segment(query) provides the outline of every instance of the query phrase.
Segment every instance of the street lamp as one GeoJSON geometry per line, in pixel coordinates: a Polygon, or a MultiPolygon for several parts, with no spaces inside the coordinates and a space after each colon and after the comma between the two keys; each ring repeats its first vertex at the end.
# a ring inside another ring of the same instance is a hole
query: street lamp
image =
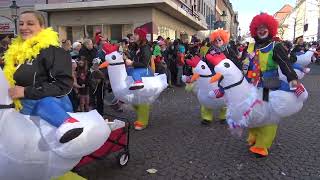
{"type": "Polygon", "coordinates": [[[238,38],[238,42],[242,41],[241,40],[241,28],[239,26],[238,31],[239,33],[238,38]]]}
{"type": "Polygon", "coordinates": [[[15,0],[13,0],[11,5],[10,6],[11,12],[11,16],[14,21],[15,29],[15,36],[17,33],[17,25],[18,13],[18,9],[21,8],[17,5],[15,0]]]}
{"type": "Polygon", "coordinates": [[[226,27],[226,19],[227,15],[225,11],[222,11],[221,20],[223,23],[223,27],[226,27]]]}

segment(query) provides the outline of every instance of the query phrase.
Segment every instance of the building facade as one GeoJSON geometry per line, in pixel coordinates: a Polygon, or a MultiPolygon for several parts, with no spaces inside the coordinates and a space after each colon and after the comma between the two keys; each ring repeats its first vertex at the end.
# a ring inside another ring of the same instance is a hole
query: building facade
{"type": "MultiPolygon", "coordinates": [[[[103,35],[111,40],[118,41],[125,37],[128,33],[132,33],[136,27],[144,27],[148,32],[148,40],[154,40],[159,35],[173,39],[179,38],[185,40],[190,40],[191,36],[202,30],[208,30],[210,23],[209,19],[210,15],[214,13],[214,0],[124,0],[94,0],[39,0],[17,0],[17,4],[21,7],[20,11],[33,9],[45,12],[48,20],[48,24],[58,31],[61,39],[66,39],[77,40],[85,38],[93,38],[96,31],[101,31],[103,35]]],[[[12,2],[9,0],[0,1],[1,16],[11,19],[10,11],[9,7],[12,2]]]]}
{"type": "Polygon", "coordinates": [[[303,36],[304,40],[308,42],[314,41],[318,41],[319,39],[320,34],[319,30],[320,12],[320,1],[318,0],[298,0],[296,5],[292,10],[292,11],[283,21],[283,26],[285,26],[286,27],[283,34],[283,39],[288,40],[294,40],[298,37],[299,37],[303,36]]]}
{"type": "Polygon", "coordinates": [[[238,27],[239,23],[238,20],[238,16],[234,11],[232,5],[229,0],[216,0],[216,11],[215,15],[216,17],[215,28],[222,28],[230,32],[231,38],[235,40],[237,37],[238,31],[238,27]]]}

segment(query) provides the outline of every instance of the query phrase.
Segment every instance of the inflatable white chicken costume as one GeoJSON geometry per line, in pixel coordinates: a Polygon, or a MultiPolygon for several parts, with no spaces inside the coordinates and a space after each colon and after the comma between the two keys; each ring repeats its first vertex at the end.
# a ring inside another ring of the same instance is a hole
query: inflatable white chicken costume
{"type": "MultiPolygon", "coordinates": [[[[221,87],[230,87],[225,90],[225,95],[227,106],[227,119],[228,123],[231,128],[243,128],[243,127],[258,131],[260,127],[267,127],[262,130],[267,131],[273,131],[277,129],[272,128],[268,129],[267,125],[278,124],[281,118],[290,116],[300,111],[303,106],[303,102],[307,99],[308,94],[305,90],[301,95],[297,97],[294,92],[289,92],[280,90],[270,91],[269,96],[269,101],[267,102],[262,100],[262,88],[258,88],[247,82],[247,81],[242,72],[235,66],[231,60],[227,59],[223,54],[206,57],[210,62],[215,65],[214,71],[215,69],[216,75],[212,78],[215,83],[219,78],[221,87]]],[[[270,133],[273,137],[268,137],[268,133],[264,133],[262,136],[257,135],[257,136],[249,138],[249,143],[252,143],[253,147],[259,147],[272,146],[269,144],[265,145],[267,139],[272,139],[271,144],[275,134],[276,133],[270,133]]]]}
{"type": "MultiPolygon", "coordinates": [[[[133,90],[129,90],[131,84],[133,84],[133,80],[131,76],[128,76],[123,56],[120,52],[117,51],[118,47],[110,44],[106,44],[104,49],[106,50],[105,62],[100,65],[100,68],[108,67],[108,73],[113,93],[116,98],[121,101],[133,105],[137,114],[137,120],[135,123],[135,128],[138,123],[142,130],[147,126],[149,118],[149,114],[150,106],[159,96],[162,91],[167,87],[167,79],[165,74],[156,75],[151,77],[142,77],[144,85],[144,88],[132,91],[133,90]]],[[[135,129],[140,130],[139,128],[135,129]]]]}
{"type": "MultiPolygon", "coordinates": [[[[212,121],[213,119],[213,110],[218,109],[220,110],[224,105],[224,98],[220,98],[212,97],[209,96],[209,92],[213,89],[218,89],[218,83],[210,83],[210,80],[213,75],[208,65],[197,56],[196,56],[191,59],[187,60],[187,64],[195,69],[193,69],[193,74],[191,78],[191,83],[195,81],[196,81],[196,85],[198,90],[196,91],[196,95],[198,100],[201,105],[201,115],[203,120],[201,121],[208,121],[208,123],[212,121]]],[[[201,123],[205,124],[204,122],[201,123]]]]}
{"type": "Polygon", "coordinates": [[[0,95],[1,93],[0,103],[3,107],[0,110],[0,179],[13,180],[49,180],[52,178],[60,176],[69,171],[79,162],[82,157],[91,153],[100,147],[107,139],[111,131],[109,127],[102,117],[95,111],[84,113],[70,113],[70,116],[78,119],[83,126],[83,133],[78,137],[67,143],[61,144],[58,140],[55,135],[57,129],[45,121],[40,119],[39,117],[25,116],[21,114],[13,108],[5,108],[4,106],[12,104],[12,100],[8,95],[9,84],[5,78],[2,70],[0,67],[0,95]]]}

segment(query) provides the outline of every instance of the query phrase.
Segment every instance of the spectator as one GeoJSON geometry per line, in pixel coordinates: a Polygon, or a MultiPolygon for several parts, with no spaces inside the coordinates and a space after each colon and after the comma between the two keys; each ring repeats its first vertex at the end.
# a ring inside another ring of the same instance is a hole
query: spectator
{"type": "Polygon", "coordinates": [[[104,115],[104,98],[105,80],[105,75],[100,71],[98,67],[99,67],[94,64],[92,70],[93,68],[93,72],[91,73],[90,80],[90,86],[91,100],[95,106],[94,108],[97,109],[98,113],[102,116],[104,115]]]}
{"type": "Polygon", "coordinates": [[[296,40],[296,44],[293,50],[291,51],[296,55],[300,55],[305,53],[306,51],[306,44],[305,44],[302,36],[298,37],[296,40]]]}
{"type": "Polygon", "coordinates": [[[10,39],[7,37],[3,39],[0,41],[0,66],[3,70],[4,64],[3,56],[5,52],[8,48],[9,42],[10,44],[10,39]]]}
{"type": "Polygon", "coordinates": [[[92,62],[95,57],[96,59],[97,53],[97,51],[93,46],[92,40],[88,39],[85,39],[83,43],[83,45],[79,52],[79,57],[84,56],[87,61],[88,68],[92,66],[92,62]]]}
{"type": "Polygon", "coordinates": [[[201,57],[205,57],[205,56],[207,53],[209,49],[208,42],[209,41],[204,40],[201,45],[200,52],[201,57]]]}
{"type": "Polygon", "coordinates": [[[134,42],[134,38],[133,33],[132,35],[131,33],[127,35],[127,37],[129,41],[129,43],[133,43],[134,42]]]}
{"type": "Polygon", "coordinates": [[[72,58],[72,59],[77,61],[80,60],[79,52],[82,46],[83,45],[79,42],[74,42],[72,46],[72,52],[70,54],[72,58]]]}
{"type": "Polygon", "coordinates": [[[68,95],[73,107],[73,111],[75,112],[79,111],[79,88],[81,88],[84,86],[80,86],[77,82],[77,70],[76,72],[77,67],[77,63],[76,61],[72,59],[72,70],[73,82],[73,86],[72,90],[68,95]]]}
{"type": "Polygon", "coordinates": [[[62,40],[62,46],[61,47],[66,51],[70,53],[72,49],[72,45],[70,40],[62,40]]]}
{"type": "Polygon", "coordinates": [[[78,63],[77,77],[77,81],[79,86],[80,104],[80,110],[81,112],[85,112],[89,111],[89,75],[90,77],[89,73],[86,60],[83,56],[78,63]]]}
{"type": "Polygon", "coordinates": [[[177,70],[177,77],[176,84],[177,86],[181,86],[183,85],[182,78],[183,73],[183,69],[185,62],[185,57],[186,49],[184,45],[183,45],[180,41],[178,45],[177,62],[176,66],[177,70]]]}

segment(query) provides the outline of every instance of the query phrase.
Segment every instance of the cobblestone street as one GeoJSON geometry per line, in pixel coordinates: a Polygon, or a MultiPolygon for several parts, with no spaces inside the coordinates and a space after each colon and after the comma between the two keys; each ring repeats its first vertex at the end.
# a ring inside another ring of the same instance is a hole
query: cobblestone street
{"type": "MultiPolygon", "coordinates": [[[[172,179],[176,180],[183,179],[258,179],[320,179],[320,145],[319,141],[320,133],[320,65],[311,65],[311,72],[303,81],[309,92],[309,97],[302,111],[296,115],[281,121],[277,136],[268,158],[256,159],[248,150],[244,136],[240,138],[232,137],[225,125],[215,122],[206,128],[200,124],[200,107],[195,97],[185,92],[184,88],[175,88],[166,90],[154,104],[149,127],[143,131],[139,132],[131,130],[130,135],[130,160],[127,166],[123,168],[119,168],[113,155],[107,157],[101,161],[97,161],[80,169],[79,174],[91,180],[106,180],[110,179],[119,180],[150,180],[154,179],[165,180],[172,179]],[[149,174],[146,170],[152,168],[159,170],[154,174],[149,174]]],[[[108,108],[108,113],[129,118],[133,123],[134,117],[133,112],[116,113],[108,108]]]]}

